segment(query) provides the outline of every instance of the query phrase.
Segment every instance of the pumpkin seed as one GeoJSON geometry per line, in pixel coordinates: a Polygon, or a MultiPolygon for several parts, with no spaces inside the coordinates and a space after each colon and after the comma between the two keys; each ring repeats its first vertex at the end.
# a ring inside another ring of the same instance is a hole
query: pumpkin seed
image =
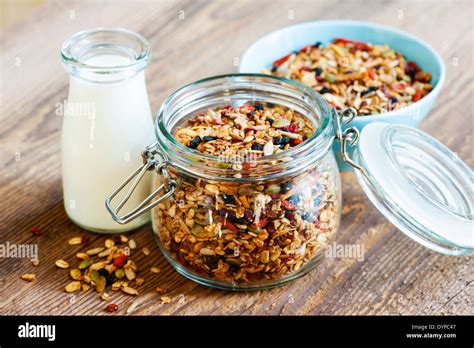
{"type": "Polygon", "coordinates": [[[65,289],[67,293],[71,293],[77,291],[81,289],[81,283],[78,281],[72,281],[74,282],[70,282],[67,286],[66,284],[65,289]]]}
{"type": "Polygon", "coordinates": [[[55,263],[57,267],[65,269],[70,267],[70,265],[64,260],[60,259],[61,260],[57,260],[55,263]]]}
{"type": "Polygon", "coordinates": [[[115,276],[120,279],[122,279],[125,275],[124,270],[120,268],[121,269],[117,269],[115,272],[115,276]]]}
{"type": "Polygon", "coordinates": [[[92,259],[86,258],[88,259],[84,259],[79,265],[78,268],[81,269],[85,269],[89,267],[92,263],[93,262],[92,259]]]}

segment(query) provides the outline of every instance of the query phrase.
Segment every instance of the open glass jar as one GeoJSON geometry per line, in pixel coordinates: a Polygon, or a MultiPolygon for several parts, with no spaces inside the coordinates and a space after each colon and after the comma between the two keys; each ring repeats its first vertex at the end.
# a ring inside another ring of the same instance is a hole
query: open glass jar
{"type": "MultiPolygon", "coordinates": [[[[261,289],[280,285],[304,275],[315,267],[324,255],[324,247],[331,244],[340,222],[341,190],[338,168],[332,150],[334,140],[340,141],[343,158],[358,170],[360,180],[370,199],[401,230],[431,248],[450,254],[464,254],[474,249],[466,223],[472,223],[472,202],[465,200],[457,206],[463,236],[457,240],[437,239],[436,231],[419,224],[418,238],[407,232],[415,226],[397,222],[401,219],[415,220],[408,210],[396,211],[390,203],[394,197],[386,188],[396,182],[384,182],[383,175],[372,170],[377,164],[377,155],[367,155],[373,147],[399,149],[404,138],[385,146],[380,142],[367,144],[358,152],[357,163],[347,156],[346,146],[355,144],[360,136],[355,128],[342,129],[355,115],[353,108],[338,112],[329,106],[320,95],[313,90],[290,80],[258,74],[236,74],[208,78],[183,87],[168,97],[158,113],[155,126],[157,142],[149,146],[143,153],[144,165],[136,170],[106,201],[106,206],[116,221],[126,223],[152,208],[153,227],[160,249],[173,266],[185,276],[200,283],[214,287],[237,290],[261,289]],[[291,109],[303,115],[313,123],[315,132],[299,145],[279,153],[252,159],[249,165],[223,162],[221,158],[200,152],[183,145],[174,136],[176,130],[197,113],[225,105],[239,106],[256,102],[269,105],[277,105],[291,109]],[[119,212],[147,170],[154,170],[153,193],[135,209],[119,217],[119,212]],[[131,188],[114,209],[111,202],[131,182],[131,188]]],[[[458,176],[459,190],[467,190],[469,175],[458,176]]],[[[406,154],[413,148],[406,151],[392,150],[392,157],[409,158],[406,154]]],[[[384,164],[389,171],[392,165],[388,159],[384,164]]],[[[427,201],[433,201],[432,195],[423,194],[427,201]]],[[[409,162],[402,160],[397,163],[402,167],[409,162]]],[[[428,161],[423,171],[425,176],[429,166],[428,161]]],[[[460,171],[470,171],[461,165],[460,171]]]]}

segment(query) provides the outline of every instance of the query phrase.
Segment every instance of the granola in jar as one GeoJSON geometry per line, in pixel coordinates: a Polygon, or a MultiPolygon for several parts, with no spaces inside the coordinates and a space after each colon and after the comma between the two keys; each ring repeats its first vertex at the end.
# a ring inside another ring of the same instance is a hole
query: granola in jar
{"type": "MultiPolygon", "coordinates": [[[[169,167],[169,176],[178,183],[174,195],[161,203],[154,209],[154,222],[161,247],[185,272],[226,284],[258,284],[286,278],[310,268],[309,265],[318,261],[324,249],[336,231],[340,217],[340,187],[337,167],[331,152],[304,171],[270,180],[238,181],[253,176],[252,169],[258,166],[256,159],[281,153],[301,145],[315,133],[317,126],[308,118],[292,109],[267,103],[248,103],[238,107],[226,106],[213,108],[196,114],[174,130],[174,137],[183,145],[192,150],[218,158],[219,166],[232,172],[235,180],[209,180],[169,167]]],[[[157,185],[162,183],[159,175],[157,185]]]]}

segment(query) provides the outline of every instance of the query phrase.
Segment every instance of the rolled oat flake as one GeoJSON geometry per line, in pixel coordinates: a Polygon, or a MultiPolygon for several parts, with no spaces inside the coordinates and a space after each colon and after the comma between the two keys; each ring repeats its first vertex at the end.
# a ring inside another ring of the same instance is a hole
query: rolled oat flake
{"type": "Polygon", "coordinates": [[[388,220],[408,236],[421,244],[435,251],[451,255],[462,255],[474,251],[473,198],[472,190],[473,172],[458,156],[442,144],[424,132],[409,126],[377,122],[366,125],[362,130],[359,143],[354,153],[355,170],[358,180],[369,199],[388,220]]]}

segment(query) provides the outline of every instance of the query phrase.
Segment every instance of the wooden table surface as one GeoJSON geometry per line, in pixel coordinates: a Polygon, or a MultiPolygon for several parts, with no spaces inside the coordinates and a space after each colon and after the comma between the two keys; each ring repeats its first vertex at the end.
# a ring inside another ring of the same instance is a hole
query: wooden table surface
{"type": "MultiPolygon", "coordinates": [[[[234,71],[236,60],[253,41],[270,31],[303,21],[323,19],[353,19],[368,20],[398,27],[424,39],[440,53],[448,70],[446,82],[433,110],[420,127],[442,141],[473,168],[473,42],[472,1],[285,1],[118,1],[90,2],[60,1],[31,1],[33,8],[1,28],[0,217],[0,244],[38,244],[40,265],[35,267],[26,259],[0,258],[0,314],[105,314],[105,304],[94,291],[74,295],[66,294],[63,289],[69,278],[68,272],[55,267],[54,260],[63,258],[72,262],[78,249],[68,245],[67,241],[73,236],[91,235],[90,246],[102,245],[106,237],[85,232],[69,221],[63,209],[60,162],[60,134],[62,119],[55,111],[67,96],[68,78],[59,61],[59,50],[63,40],[82,29],[96,27],[123,27],[139,32],[149,40],[153,49],[153,60],[147,71],[147,86],[153,111],[157,109],[166,96],[176,88],[199,78],[234,71]],[[37,281],[30,283],[19,279],[22,273],[36,273],[37,281]],[[30,230],[36,226],[44,233],[34,237],[30,230]]],[[[415,314],[474,314],[474,257],[448,257],[429,250],[411,240],[389,223],[371,204],[362,192],[352,173],[343,173],[343,216],[337,242],[343,244],[361,244],[366,252],[362,263],[353,258],[328,259],[308,275],[288,285],[270,290],[241,293],[221,291],[199,285],[178,274],[163,258],[153,240],[151,226],[144,227],[131,234],[141,247],[146,246],[153,252],[147,257],[138,252],[135,260],[145,268],[158,265],[163,271],[155,276],[146,275],[138,298],[112,292],[113,302],[120,305],[120,314],[415,314]],[[154,289],[158,286],[166,288],[172,303],[162,304],[154,289]]],[[[15,14],[15,2],[2,2],[2,7],[15,14]]]]}

